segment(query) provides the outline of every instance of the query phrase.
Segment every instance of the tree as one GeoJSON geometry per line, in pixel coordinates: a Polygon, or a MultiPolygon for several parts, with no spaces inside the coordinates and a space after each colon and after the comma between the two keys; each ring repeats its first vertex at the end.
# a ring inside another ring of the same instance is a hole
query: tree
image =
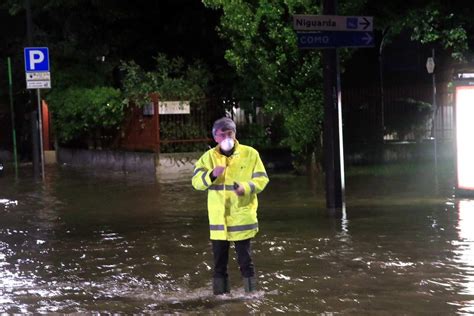
{"type": "Polygon", "coordinates": [[[311,1],[234,1],[204,0],[205,5],[211,8],[222,10],[221,23],[219,29],[221,35],[227,40],[229,47],[225,53],[226,59],[236,70],[247,87],[242,90],[254,92],[253,98],[260,101],[267,113],[284,117],[284,124],[288,134],[284,141],[296,155],[308,159],[314,151],[321,131],[322,111],[322,93],[321,88],[322,76],[320,64],[320,53],[316,51],[308,51],[300,52],[297,47],[296,36],[292,28],[292,15],[301,12],[319,13],[319,8],[311,1]]]}
{"type": "Polygon", "coordinates": [[[193,102],[198,102],[205,98],[209,81],[211,77],[207,67],[199,61],[186,65],[182,58],[168,58],[164,53],[159,53],[154,59],[156,64],[152,71],[146,71],[134,61],[122,62],[120,69],[124,72],[124,77],[122,83],[124,92],[127,98],[139,105],[149,100],[149,93],[158,93],[161,100],[185,100],[193,102]]]}
{"type": "MultiPolygon", "coordinates": [[[[160,66],[167,66],[167,75],[174,71],[180,72],[191,60],[193,55],[214,56],[217,50],[205,40],[212,40],[214,32],[206,34],[212,15],[205,12],[195,17],[197,10],[207,11],[199,1],[187,0],[163,1],[141,1],[129,2],[82,0],[30,0],[31,4],[35,46],[49,46],[52,74],[52,90],[44,92],[51,106],[54,126],[60,142],[70,142],[101,130],[115,129],[123,117],[123,104],[116,101],[120,97],[128,99],[129,95],[123,95],[119,89],[123,87],[123,78],[119,68],[122,60],[134,60],[146,71],[156,66],[154,58],[159,50],[174,56],[185,54],[187,59],[177,58],[181,64],[175,62],[171,64],[161,63],[160,66]],[[198,46],[197,42],[203,43],[204,50],[190,49],[198,46]]],[[[10,55],[18,56],[26,37],[26,30],[22,29],[25,23],[25,0],[9,0],[0,4],[0,17],[8,12],[8,17],[22,27],[16,27],[12,37],[5,31],[6,40],[0,43],[0,49],[3,44],[10,55]]],[[[173,88],[182,89],[184,93],[188,93],[195,87],[183,86],[196,78],[183,83],[175,78],[161,76],[165,68],[159,68],[152,79],[161,80],[160,87],[169,92],[173,88]]],[[[195,66],[184,75],[189,77],[200,76],[203,72],[197,72],[195,66]]],[[[24,88],[24,74],[16,79],[23,82],[15,86],[24,88]]],[[[21,67],[21,57],[18,57],[17,69],[21,67]]],[[[200,78],[208,81],[208,76],[200,78]]],[[[0,29],[9,30],[8,26],[0,29]]]]}
{"type": "MultiPolygon", "coordinates": [[[[203,0],[205,6],[216,10],[203,10],[201,2],[197,0],[140,1],[130,2],[83,0],[31,0],[35,35],[35,45],[49,46],[53,70],[53,89],[64,87],[91,88],[95,86],[117,88],[120,80],[117,70],[121,60],[134,60],[147,71],[154,66],[153,58],[159,50],[170,56],[182,56],[186,62],[202,57],[211,67],[214,77],[231,78],[224,83],[238,86],[230,88],[244,99],[251,99],[264,105],[266,112],[283,117],[287,135],[284,141],[299,156],[310,157],[320,139],[322,116],[322,81],[320,55],[318,51],[302,51],[297,49],[295,33],[292,29],[292,14],[321,14],[319,4],[313,0],[203,0]],[[219,72],[230,72],[221,61],[222,44],[211,31],[219,13],[221,13],[219,32],[228,45],[224,56],[240,77],[240,81],[219,72]]],[[[338,14],[343,15],[374,15],[377,36],[383,33],[386,42],[404,30],[410,32],[414,40],[424,43],[440,43],[458,57],[463,55],[468,43],[472,42],[474,22],[470,17],[472,9],[468,0],[453,1],[449,3],[439,0],[422,0],[410,3],[408,7],[405,1],[340,0],[338,14]]],[[[4,17],[7,9],[16,19],[0,19],[2,39],[0,54],[17,54],[24,45],[25,32],[18,31],[24,28],[24,0],[8,0],[0,3],[0,17],[4,17]]],[[[341,50],[342,64],[347,60],[353,50],[341,50]]],[[[17,58],[15,70],[21,68],[21,60],[17,58]]],[[[18,74],[17,79],[23,83],[24,78],[18,74]]]]}
{"type": "Polygon", "coordinates": [[[382,45],[386,44],[404,31],[408,31],[412,40],[425,44],[432,44],[436,43],[450,52],[452,57],[456,60],[462,60],[466,57],[469,47],[469,42],[472,42],[473,38],[468,38],[469,30],[473,29],[474,23],[465,17],[470,16],[466,11],[473,11],[467,1],[458,1],[450,3],[438,0],[424,0],[413,3],[408,6],[403,5],[403,1],[398,1],[382,2],[374,0],[368,0],[364,7],[367,13],[375,16],[376,22],[375,27],[381,31],[382,38],[381,41],[382,45]]]}
{"type": "Polygon", "coordinates": [[[395,111],[387,116],[385,123],[386,133],[394,135],[401,141],[407,140],[411,136],[414,140],[419,141],[423,140],[427,135],[426,134],[431,124],[432,115],[434,110],[431,104],[409,98],[404,99],[399,99],[394,102],[399,110],[395,111]]]}
{"type": "MultiPolygon", "coordinates": [[[[262,0],[244,1],[204,0],[205,6],[222,11],[221,20],[218,29],[221,35],[229,44],[225,54],[226,59],[236,70],[246,84],[253,86],[246,91],[254,91],[256,98],[260,99],[268,113],[283,115],[287,136],[284,142],[289,145],[294,153],[309,159],[320,139],[323,111],[321,62],[319,51],[298,51],[295,33],[292,29],[292,14],[321,14],[320,8],[315,1],[305,0],[262,0]]],[[[447,48],[451,49],[454,56],[460,58],[467,48],[467,39],[465,30],[460,25],[456,25],[455,16],[447,13],[450,8],[439,1],[423,1],[407,7],[403,1],[382,2],[374,0],[354,0],[340,2],[338,14],[343,15],[368,15],[372,11],[376,21],[377,32],[382,31],[387,40],[405,30],[412,34],[412,39],[424,43],[439,41],[447,48]]],[[[340,50],[342,63],[349,58],[350,52],[346,50],[340,50]]]]}

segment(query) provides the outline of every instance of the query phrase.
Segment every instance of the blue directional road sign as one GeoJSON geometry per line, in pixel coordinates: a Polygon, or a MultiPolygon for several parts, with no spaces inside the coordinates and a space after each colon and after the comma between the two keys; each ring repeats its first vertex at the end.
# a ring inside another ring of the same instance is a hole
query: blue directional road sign
{"type": "Polygon", "coordinates": [[[25,70],[27,72],[50,72],[49,57],[49,51],[47,47],[28,47],[24,48],[25,70]]]}
{"type": "Polygon", "coordinates": [[[374,39],[373,32],[362,32],[354,31],[350,32],[340,31],[323,31],[319,32],[297,32],[298,46],[300,48],[331,48],[354,47],[374,47],[374,39]]]}

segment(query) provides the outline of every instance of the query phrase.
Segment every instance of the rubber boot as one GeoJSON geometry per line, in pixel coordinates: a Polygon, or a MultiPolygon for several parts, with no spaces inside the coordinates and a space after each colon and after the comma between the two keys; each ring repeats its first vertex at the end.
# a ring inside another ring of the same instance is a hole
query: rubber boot
{"type": "Polygon", "coordinates": [[[228,293],[230,293],[230,289],[229,282],[228,278],[213,278],[213,294],[216,295],[220,295],[228,293]]]}
{"type": "Polygon", "coordinates": [[[256,278],[254,277],[249,277],[247,278],[243,278],[244,285],[244,289],[246,293],[250,293],[256,291],[256,278]]]}

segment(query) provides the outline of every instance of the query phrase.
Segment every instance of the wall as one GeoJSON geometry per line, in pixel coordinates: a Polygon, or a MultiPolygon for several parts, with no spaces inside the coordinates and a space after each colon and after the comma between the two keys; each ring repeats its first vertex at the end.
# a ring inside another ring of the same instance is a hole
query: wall
{"type": "MultiPolygon", "coordinates": [[[[194,164],[203,152],[161,154],[136,152],[101,150],[83,150],[63,148],[59,148],[57,152],[58,163],[81,167],[129,172],[141,174],[155,175],[159,181],[172,181],[184,178],[190,179],[194,169],[194,164]]],[[[355,148],[345,148],[345,165],[388,163],[404,161],[433,161],[434,149],[432,141],[424,143],[394,143],[384,144],[380,147],[366,145],[355,148]]],[[[292,169],[291,160],[291,153],[287,150],[281,149],[277,150],[263,150],[259,152],[268,171],[287,171],[292,169]]],[[[443,142],[438,144],[438,160],[454,159],[454,147],[452,142],[443,142]]]]}
{"type": "Polygon", "coordinates": [[[155,173],[155,154],[149,153],[103,150],[85,150],[79,149],[59,148],[57,151],[57,157],[58,163],[74,166],[98,169],[103,169],[127,172],[131,172],[153,174],[155,173]]]}
{"type": "Polygon", "coordinates": [[[123,172],[153,175],[160,181],[172,181],[184,177],[189,179],[193,172],[195,163],[202,153],[191,153],[163,154],[157,155],[153,153],[119,151],[101,150],[83,150],[64,148],[59,148],[57,152],[58,163],[76,167],[99,169],[119,171],[123,172]]]}
{"type": "MultiPolygon", "coordinates": [[[[420,143],[410,142],[396,142],[377,145],[378,144],[366,144],[354,146],[348,146],[344,149],[346,165],[369,164],[390,163],[408,161],[429,161],[434,160],[434,144],[432,140],[420,143]]],[[[437,142],[437,158],[440,160],[454,159],[454,145],[452,141],[437,142]]]]}
{"type": "Polygon", "coordinates": [[[190,180],[194,170],[194,164],[199,158],[202,154],[202,152],[193,152],[191,153],[170,153],[160,154],[157,160],[156,168],[156,172],[157,178],[161,181],[171,181],[184,179],[188,179],[190,180]]]}

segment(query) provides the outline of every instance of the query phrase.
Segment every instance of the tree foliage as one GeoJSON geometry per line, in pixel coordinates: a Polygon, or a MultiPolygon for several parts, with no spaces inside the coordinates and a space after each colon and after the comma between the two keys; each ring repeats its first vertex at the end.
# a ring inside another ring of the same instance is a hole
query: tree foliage
{"type": "MultiPolygon", "coordinates": [[[[313,151],[321,133],[323,109],[322,82],[320,55],[319,51],[306,51],[298,50],[295,32],[292,28],[292,14],[321,14],[320,6],[314,1],[306,0],[255,0],[249,1],[204,0],[205,6],[222,11],[221,21],[218,30],[229,45],[225,53],[226,60],[235,68],[245,84],[251,86],[245,91],[252,91],[255,97],[261,101],[267,112],[283,115],[288,137],[283,141],[289,145],[294,152],[300,154],[308,154],[313,151]]],[[[454,57],[461,58],[467,47],[466,30],[457,24],[454,14],[447,14],[448,7],[435,0],[417,2],[407,6],[401,1],[382,2],[374,0],[340,1],[338,15],[374,15],[377,31],[381,30],[388,40],[404,31],[408,31],[414,40],[422,43],[439,42],[452,52],[454,57]]],[[[343,63],[351,53],[346,50],[340,50],[343,63]]]]}
{"type": "Polygon", "coordinates": [[[386,132],[389,134],[393,134],[400,140],[407,140],[408,136],[412,136],[417,141],[421,140],[427,136],[426,134],[429,130],[433,112],[433,108],[431,104],[410,98],[406,98],[402,99],[399,99],[394,102],[396,106],[389,109],[400,109],[388,114],[385,123],[386,132]]]}
{"type": "MultiPolygon", "coordinates": [[[[215,13],[208,15],[202,9],[197,15],[195,10],[203,8],[198,0],[151,1],[75,0],[31,0],[35,46],[46,46],[50,48],[53,84],[51,100],[61,100],[79,90],[86,94],[88,89],[118,87],[117,68],[121,60],[137,60],[122,65],[126,71],[125,92],[136,97],[157,89],[165,98],[201,98],[210,75],[204,67],[197,65],[189,66],[200,48],[205,47],[211,66],[220,62],[221,44],[209,30],[216,12],[222,12],[218,31],[226,43],[225,58],[240,76],[240,80],[227,80],[228,85],[235,85],[241,99],[253,100],[262,104],[267,112],[283,117],[286,130],[285,142],[295,153],[306,154],[311,152],[320,138],[322,118],[322,81],[320,51],[298,50],[292,24],[292,14],[321,14],[320,2],[312,0],[202,0],[215,13]],[[163,51],[170,56],[186,56],[184,60],[162,58],[150,59],[158,51],[163,51]],[[189,33],[194,41],[183,44],[189,33]],[[59,97],[59,91],[64,92],[64,97],[59,97]]],[[[338,15],[374,15],[376,34],[382,33],[387,41],[404,31],[408,31],[414,40],[424,44],[438,43],[451,52],[454,57],[461,59],[474,35],[473,9],[468,0],[451,1],[423,0],[408,3],[402,0],[387,1],[369,0],[339,0],[338,15]]],[[[24,19],[26,0],[5,0],[0,3],[0,34],[3,40],[0,44],[0,56],[16,56],[25,43],[26,33],[24,19]]],[[[340,50],[343,62],[351,53],[347,50],[340,50]]],[[[24,77],[17,75],[17,79],[22,81],[14,87],[23,86],[24,77]]],[[[17,57],[16,68],[20,67],[21,61],[17,57]]]]}
{"type": "Polygon", "coordinates": [[[375,27],[380,30],[385,38],[385,44],[403,32],[408,32],[412,40],[424,44],[437,44],[449,51],[454,59],[460,61],[464,60],[468,52],[469,46],[469,40],[468,35],[470,28],[472,31],[474,24],[470,21],[465,21],[462,17],[467,3],[463,1],[457,1],[455,6],[438,0],[426,0],[413,3],[409,6],[405,6],[399,1],[382,2],[374,0],[369,0],[365,6],[369,14],[373,14],[376,20],[375,27]]]}
{"type": "MultiPolygon", "coordinates": [[[[164,97],[193,99],[202,98],[207,91],[203,89],[210,77],[205,65],[191,62],[194,58],[189,56],[207,53],[206,57],[213,56],[212,48],[207,41],[212,41],[214,32],[207,34],[211,20],[204,7],[199,1],[180,0],[170,1],[140,1],[128,2],[85,0],[28,0],[31,4],[33,39],[33,46],[49,46],[52,78],[52,90],[43,92],[52,107],[53,123],[62,143],[83,136],[87,127],[92,132],[98,128],[110,129],[109,121],[100,119],[87,121],[82,124],[74,119],[80,117],[92,117],[98,108],[90,105],[106,104],[109,99],[116,100],[120,91],[116,89],[126,87],[123,97],[129,99],[128,92],[138,93],[138,90],[133,91],[129,80],[122,85],[119,68],[122,60],[136,60],[128,63],[128,70],[134,70],[137,76],[144,75],[144,81],[134,83],[137,89],[144,89],[147,83],[152,90],[160,92],[164,97]],[[162,55],[152,58],[160,50],[164,50],[169,56],[180,56],[183,52],[183,58],[167,59],[162,55]],[[205,49],[194,49],[198,42],[205,45],[205,49]],[[84,96],[96,98],[88,101],[84,96]],[[72,131],[78,132],[75,137],[72,131]]],[[[18,56],[16,70],[22,66],[19,53],[26,42],[26,0],[7,0],[0,3],[0,17],[8,16],[10,20],[0,30],[3,40],[0,44],[0,59],[5,53],[9,56],[18,56]]],[[[105,108],[109,116],[114,122],[120,119],[124,114],[105,108]]],[[[13,85],[24,90],[24,75],[15,79],[20,83],[13,85]]],[[[129,73],[127,79],[133,74],[129,73]]]]}
{"type": "Polygon", "coordinates": [[[206,90],[211,77],[208,69],[201,62],[197,61],[187,66],[182,58],[169,58],[163,54],[159,54],[154,59],[156,63],[154,69],[147,71],[142,68],[135,61],[122,62],[120,69],[124,72],[124,76],[122,84],[124,92],[128,99],[133,101],[137,104],[142,105],[147,100],[150,93],[158,93],[161,100],[187,100],[193,102],[201,101],[206,95],[206,90]]]}
{"type": "Polygon", "coordinates": [[[124,104],[122,94],[120,90],[109,87],[95,87],[91,88],[77,87],[73,87],[63,90],[56,90],[48,95],[48,101],[52,111],[55,130],[60,142],[64,143],[92,135],[104,130],[110,129],[119,130],[124,114],[124,104]]]}
{"type": "Polygon", "coordinates": [[[423,44],[440,42],[443,47],[451,52],[451,56],[455,59],[460,61],[465,59],[466,54],[468,50],[467,31],[463,26],[457,24],[452,13],[445,15],[437,8],[432,8],[429,10],[425,10],[416,15],[415,12],[410,12],[407,19],[407,24],[413,31],[411,36],[412,40],[418,41],[423,44]]]}
{"type": "Polygon", "coordinates": [[[292,15],[304,12],[316,14],[320,12],[318,6],[312,1],[234,1],[204,0],[205,5],[211,8],[223,10],[219,30],[220,34],[227,40],[229,46],[225,53],[225,57],[243,79],[243,83],[248,86],[245,90],[255,93],[251,96],[261,102],[267,112],[285,117],[284,123],[288,133],[284,141],[297,154],[307,154],[313,151],[321,130],[322,108],[321,86],[322,78],[320,63],[320,54],[316,51],[299,51],[297,47],[296,36],[292,28],[292,15]]]}

